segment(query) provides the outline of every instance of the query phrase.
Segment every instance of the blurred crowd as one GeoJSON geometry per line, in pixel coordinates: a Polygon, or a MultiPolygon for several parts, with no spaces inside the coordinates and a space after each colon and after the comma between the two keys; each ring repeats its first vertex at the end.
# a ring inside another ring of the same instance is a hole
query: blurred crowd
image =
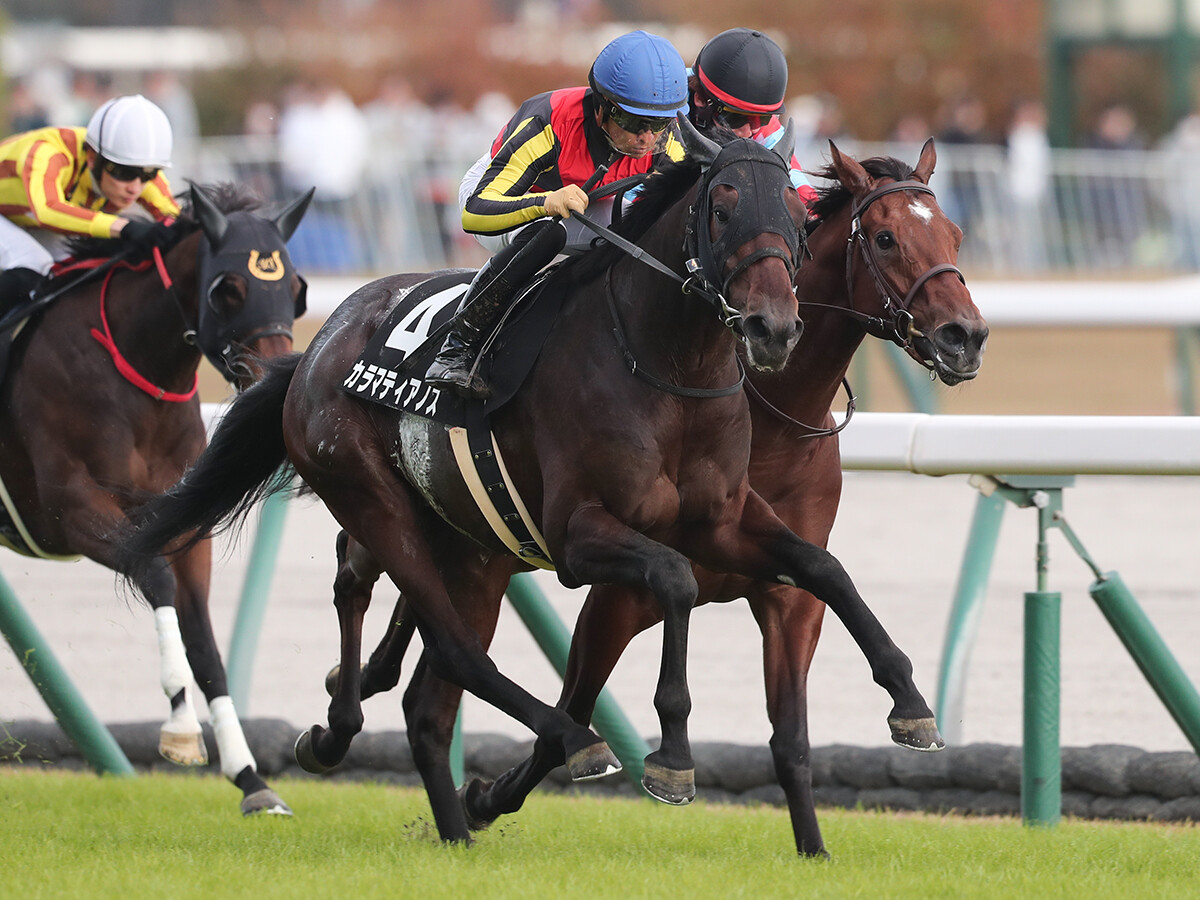
{"type": "MultiPolygon", "coordinates": [[[[316,187],[314,206],[300,235],[299,257],[319,269],[389,268],[389,260],[373,259],[354,229],[414,230],[415,211],[399,216],[359,208],[350,218],[360,224],[347,224],[347,205],[362,207],[373,192],[405,199],[423,217],[420,230],[437,232],[433,245],[415,246],[412,235],[395,235],[390,247],[407,241],[412,256],[475,265],[476,247],[460,226],[455,191],[466,166],[485,150],[515,110],[515,102],[498,92],[485,93],[468,106],[437,90],[421,96],[403,76],[382,76],[368,100],[359,103],[333,81],[312,78],[290,81],[273,98],[250,101],[242,113],[241,139],[267,147],[263,162],[237,167],[231,174],[273,201],[316,187]],[[404,160],[404,172],[378,163],[383,157],[404,160]]],[[[885,142],[901,157],[914,159],[923,141],[933,135],[945,160],[961,149],[991,147],[1003,152],[1009,204],[1024,223],[1005,250],[1017,264],[1037,269],[1047,264],[1053,161],[1045,108],[1039,98],[1018,98],[1000,122],[976,95],[966,93],[952,97],[932,115],[909,110],[898,114],[885,142]]],[[[48,125],[85,125],[95,107],[117,93],[141,92],[165,110],[176,139],[171,181],[180,190],[190,178],[207,178],[200,152],[201,129],[195,101],[184,76],[162,69],[137,76],[86,71],[45,73],[8,82],[4,135],[48,125]]],[[[1099,109],[1079,147],[1110,151],[1161,149],[1178,165],[1184,189],[1162,201],[1176,222],[1174,239],[1190,266],[1197,263],[1200,234],[1187,198],[1200,196],[1200,174],[1190,174],[1200,147],[1200,109],[1182,119],[1161,141],[1151,143],[1130,105],[1114,102],[1099,109]]],[[[856,141],[838,98],[822,93],[789,98],[785,109],[797,128],[796,156],[808,168],[818,168],[827,158],[830,139],[853,150],[856,141]]],[[[951,218],[971,234],[983,213],[977,180],[944,166],[948,173],[939,187],[939,200],[951,218]]],[[[1091,191],[1101,241],[1115,258],[1129,253],[1127,234],[1114,229],[1106,235],[1102,224],[1120,221],[1130,186],[1115,178],[1091,191]]]]}

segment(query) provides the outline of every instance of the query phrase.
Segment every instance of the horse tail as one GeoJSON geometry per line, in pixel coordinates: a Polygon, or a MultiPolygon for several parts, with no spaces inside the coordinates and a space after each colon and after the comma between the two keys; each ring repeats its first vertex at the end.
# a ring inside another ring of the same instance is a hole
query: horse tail
{"type": "Polygon", "coordinates": [[[236,526],[260,500],[272,493],[289,489],[291,480],[283,434],[282,413],[286,394],[303,354],[295,353],[265,361],[263,376],[230,404],[213,432],[209,444],[176,485],[128,512],[128,527],[115,543],[119,571],[126,573],[127,580],[137,584],[140,575],[154,568],[156,559],[186,551],[210,535],[236,526]]]}

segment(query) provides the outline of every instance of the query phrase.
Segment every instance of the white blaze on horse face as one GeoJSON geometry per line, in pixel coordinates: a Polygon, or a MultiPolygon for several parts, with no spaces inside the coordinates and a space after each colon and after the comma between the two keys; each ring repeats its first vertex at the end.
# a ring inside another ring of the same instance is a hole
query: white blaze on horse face
{"type": "Polygon", "coordinates": [[[921,201],[913,200],[909,205],[908,209],[911,213],[919,218],[927,224],[933,219],[933,211],[921,201]]]}

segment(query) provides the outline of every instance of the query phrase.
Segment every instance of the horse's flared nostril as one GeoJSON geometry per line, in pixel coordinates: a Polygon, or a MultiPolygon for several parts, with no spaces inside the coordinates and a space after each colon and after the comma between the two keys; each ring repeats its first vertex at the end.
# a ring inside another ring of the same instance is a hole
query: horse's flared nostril
{"type": "Polygon", "coordinates": [[[967,330],[956,322],[940,326],[935,332],[934,338],[936,344],[941,351],[956,354],[961,354],[966,346],[968,339],[967,330]]]}
{"type": "Polygon", "coordinates": [[[748,340],[757,343],[766,343],[772,339],[772,331],[768,326],[763,315],[750,315],[742,320],[742,330],[748,340]]]}

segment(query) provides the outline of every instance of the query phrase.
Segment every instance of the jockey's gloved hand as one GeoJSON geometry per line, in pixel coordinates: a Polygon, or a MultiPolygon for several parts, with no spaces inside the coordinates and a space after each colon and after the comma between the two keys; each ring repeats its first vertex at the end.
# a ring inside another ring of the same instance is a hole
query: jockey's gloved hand
{"type": "Polygon", "coordinates": [[[138,219],[130,219],[120,232],[120,237],[123,242],[136,248],[141,251],[148,251],[155,247],[163,248],[169,245],[173,239],[173,233],[169,226],[160,222],[154,222],[138,219]]]}

